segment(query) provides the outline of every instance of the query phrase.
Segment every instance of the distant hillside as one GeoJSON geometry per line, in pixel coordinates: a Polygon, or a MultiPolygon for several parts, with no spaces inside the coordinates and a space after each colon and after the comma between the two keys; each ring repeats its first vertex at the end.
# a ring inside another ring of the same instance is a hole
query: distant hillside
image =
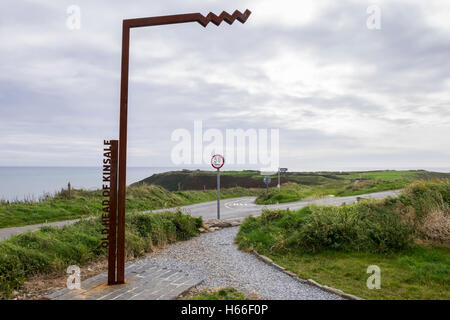
{"type": "MultiPolygon", "coordinates": [[[[203,190],[216,189],[217,175],[215,171],[203,171],[197,170],[193,171],[187,170],[181,171],[172,171],[153,175],[132,185],[148,184],[146,185],[159,185],[171,191],[186,190],[203,190]]],[[[221,187],[224,188],[240,187],[249,188],[260,188],[265,187],[263,180],[263,176],[260,175],[258,171],[253,171],[247,170],[245,171],[221,171],[221,187]]],[[[277,182],[272,181],[271,185],[273,184],[277,185],[277,182]]],[[[285,177],[283,181],[287,181],[285,177]]]]}
{"type": "MultiPolygon", "coordinates": [[[[391,188],[400,188],[405,184],[411,181],[419,179],[444,178],[450,178],[450,174],[424,171],[425,170],[399,171],[389,170],[385,171],[347,172],[289,172],[281,174],[281,183],[294,182],[302,185],[313,186],[341,187],[345,185],[364,183],[390,182],[391,188]]],[[[159,185],[170,191],[187,190],[208,190],[216,188],[216,172],[212,171],[190,170],[183,170],[181,171],[173,171],[157,174],[135,183],[132,185],[159,185]]],[[[221,188],[241,187],[248,188],[264,188],[263,176],[259,171],[249,170],[242,171],[221,171],[221,188]]],[[[270,187],[275,187],[277,184],[277,176],[273,174],[270,187]]]]}

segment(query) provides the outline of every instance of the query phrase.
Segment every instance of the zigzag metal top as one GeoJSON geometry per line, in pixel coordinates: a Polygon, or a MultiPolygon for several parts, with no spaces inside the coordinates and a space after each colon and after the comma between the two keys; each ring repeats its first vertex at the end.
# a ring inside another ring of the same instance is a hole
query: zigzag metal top
{"type": "Polygon", "coordinates": [[[211,22],[218,26],[224,21],[231,25],[236,20],[242,23],[245,23],[250,15],[251,15],[251,11],[247,9],[243,14],[238,9],[231,15],[224,10],[219,16],[211,12],[206,16],[199,13],[194,13],[164,16],[151,17],[147,18],[127,19],[123,21],[124,27],[129,28],[133,28],[151,26],[173,24],[192,22],[197,22],[205,27],[211,22]]]}
{"type": "Polygon", "coordinates": [[[235,20],[237,20],[242,23],[245,23],[250,15],[251,11],[247,9],[244,13],[242,13],[238,10],[234,10],[236,11],[231,15],[225,11],[224,11],[218,16],[211,12],[205,17],[203,15],[199,14],[201,17],[198,22],[203,26],[205,27],[211,22],[218,26],[224,21],[231,25],[232,24],[233,24],[235,20]]]}

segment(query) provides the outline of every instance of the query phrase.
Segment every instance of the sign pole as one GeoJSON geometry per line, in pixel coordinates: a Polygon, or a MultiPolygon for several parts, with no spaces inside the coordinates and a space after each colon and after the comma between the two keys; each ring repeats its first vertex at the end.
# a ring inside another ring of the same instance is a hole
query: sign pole
{"type": "Polygon", "coordinates": [[[104,248],[108,248],[108,285],[112,285],[117,283],[116,277],[117,247],[117,197],[118,147],[118,140],[104,140],[103,158],[102,165],[103,169],[102,180],[102,195],[104,198],[102,201],[102,209],[103,213],[101,218],[101,222],[103,227],[101,232],[102,236],[101,246],[104,248]]]}
{"type": "Polygon", "coordinates": [[[265,176],[263,180],[266,185],[266,194],[268,194],[268,187],[271,181],[271,178],[269,176],[265,176]]]}
{"type": "Polygon", "coordinates": [[[280,175],[281,177],[281,172],[287,172],[288,170],[288,168],[279,168],[278,171],[278,190],[280,193],[281,189],[280,191],[281,187],[281,180],[280,175]]]}
{"type": "Polygon", "coordinates": [[[278,192],[280,192],[280,168],[278,168],[278,192]]]}
{"type": "Polygon", "coordinates": [[[109,239],[108,262],[108,285],[112,285],[116,283],[116,263],[117,257],[116,255],[117,245],[117,197],[118,153],[118,141],[114,139],[111,143],[111,171],[110,194],[109,231],[109,239]]]}
{"type": "Polygon", "coordinates": [[[217,219],[220,219],[220,169],[217,169],[217,219]]]}
{"type": "Polygon", "coordinates": [[[225,160],[223,156],[219,154],[215,154],[217,155],[213,155],[211,159],[211,166],[217,170],[217,219],[220,219],[220,168],[224,166],[225,160]]]}

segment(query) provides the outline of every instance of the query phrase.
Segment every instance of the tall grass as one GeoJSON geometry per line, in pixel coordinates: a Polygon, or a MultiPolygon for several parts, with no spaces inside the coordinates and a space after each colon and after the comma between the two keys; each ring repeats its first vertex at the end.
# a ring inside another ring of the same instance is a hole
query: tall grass
{"type": "Polygon", "coordinates": [[[270,257],[278,264],[306,279],[313,279],[323,284],[337,288],[364,298],[379,299],[449,299],[450,267],[450,243],[449,239],[450,227],[450,180],[436,180],[434,181],[417,181],[407,186],[399,197],[375,201],[368,200],[352,205],[337,207],[324,207],[310,206],[297,211],[265,211],[260,217],[248,219],[242,224],[236,239],[240,248],[246,250],[255,250],[270,257]],[[381,290],[368,290],[366,286],[367,274],[367,267],[374,264],[381,268],[382,279],[381,290]]]}
{"type": "Polygon", "coordinates": [[[411,247],[417,239],[433,240],[442,244],[448,244],[448,224],[450,197],[450,180],[436,180],[432,181],[420,181],[410,184],[398,198],[390,198],[383,200],[366,200],[356,204],[338,207],[329,207],[311,206],[298,211],[265,211],[260,217],[247,219],[242,225],[237,238],[240,247],[244,249],[259,248],[266,250],[281,250],[294,248],[312,252],[323,250],[331,250],[385,252],[399,251],[411,247]],[[431,216],[434,220],[432,224],[433,228],[423,228],[429,221],[431,216]],[[432,234],[427,234],[428,229],[432,229],[432,234]],[[440,220],[436,221],[436,217],[441,217],[440,220]],[[433,214],[437,212],[441,215],[433,214]]]}
{"type": "Polygon", "coordinates": [[[361,181],[357,180],[343,180],[331,182],[327,182],[323,184],[310,186],[293,183],[289,183],[283,184],[280,191],[276,188],[271,188],[268,193],[265,192],[261,192],[255,203],[264,205],[298,201],[310,197],[322,197],[327,195],[342,196],[361,195],[361,194],[400,189],[406,186],[411,181],[406,179],[392,180],[373,179],[361,180],[361,181]]]}
{"type": "MultiPolygon", "coordinates": [[[[80,218],[90,216],[100,215],[102,213],[101,206],[102,197],[100,191],[71,190],[70,196],[66,189],[53,196],[39,202],[0,203],[0,228],[12,227],[19,226],[80,218]]],[[[216,199],[216,191],[212,190],[202,191],[189,191],[171,192],[159,186],[152,186],[140,185],[142,186],[130,187],[127,190],[126,207],[128,211],[137,210],[141,211],[166,208],[198,203],[208,201],[212,201],[216,199]]],[[[256,195],[259,194],[259,190],[255,189],[233,188],[221,190],[221,196],[223,199],[242,196],[256,195]]]]}
{"type": "MultiPolygon", "coordinates": [[[[72,264],[82,265],[106,257],[107,251],[101,245],[101,232],[102,226],[99,219],[81,220],[75,224],[61,228],[44,227],[39,230],[16,235],[5,241],[0,242],[0,296],[6,297],[14,290],[18,289],[29,276],[61,270],[72,264]]],[[[141,256],[155,249],[180,240],[186,240],[198,234],[198,229],[202,224],[201,218],[196,218],[177,212],[167,212],[154,214],[132,213],[127,215],[126,224],[126,251],[127,259],[141,256]]]]}

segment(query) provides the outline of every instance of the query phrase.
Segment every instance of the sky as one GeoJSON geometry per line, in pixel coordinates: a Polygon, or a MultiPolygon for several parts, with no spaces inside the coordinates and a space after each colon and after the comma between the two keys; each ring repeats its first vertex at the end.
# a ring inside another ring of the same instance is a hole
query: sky
{"type": "Polygon", "coordinates": [[[168,1],[72,0],[1,0],[0,8],[0,166],[96,166],[101,162],[103,140],[118,138],[121,46],[121,20],[131,18],[193,12],[207,13],[250,9],[252,14],[246,23],[201,26],[197,23],[136,29],[131,33],[128,151],[128,166],[175,166],[171,153],[176,145],[171,136],[178,128],[194,132],[194,121],[201,121],[205,130],[252,129],[279,130],[279,165],[297,170],[345,170],[351,168],[450,168],[450,2],[434,0],[423,1],[409,0],[313,0],[309,1],[287,0],[168,1]],[[379,9],[379,28],[367,27],[373,16],[370,5],[379,9]],[[73,21],[72,4],[80,10],[79,28],[73,21]]]}

